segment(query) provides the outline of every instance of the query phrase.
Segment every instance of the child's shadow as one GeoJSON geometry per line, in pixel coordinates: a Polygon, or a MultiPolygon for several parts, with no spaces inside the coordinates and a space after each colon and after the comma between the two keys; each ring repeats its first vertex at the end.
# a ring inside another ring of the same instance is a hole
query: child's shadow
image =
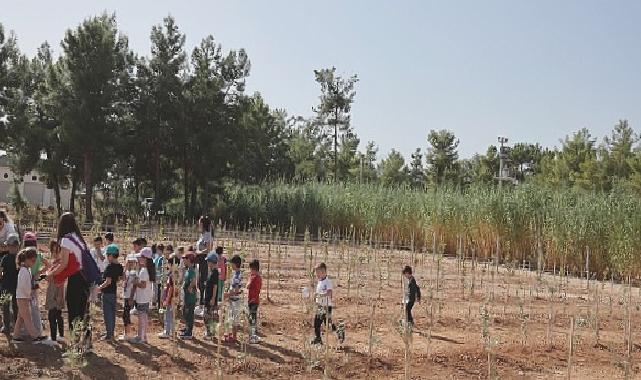
{"type": "Polygon", "coordinates": [[[167,353],[154,347],[150,345],[141,345],[137,346],[141,351],[135,351],[130,348],[127,344],[121,344],[116,347],[116,351],[122,354],[127,357],[131,358],[137,362],[157,372],[160,368],[157,364],[153,362],[153,358],[167,353]]]}
{"type": "Polygon", "coordinates": [[[108,379],[127,379],[128,377],[124,368],[116,364],[105,358],[95,355],[91,355],[86,358],[87,361],[87,365],[82,367],[81,372],[85,375],[92,379],[97,379],[101,378],[108,379]]]}

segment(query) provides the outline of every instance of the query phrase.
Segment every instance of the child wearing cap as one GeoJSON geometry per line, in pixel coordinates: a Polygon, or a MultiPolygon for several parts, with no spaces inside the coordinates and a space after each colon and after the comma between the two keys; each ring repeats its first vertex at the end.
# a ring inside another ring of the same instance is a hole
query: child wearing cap
{"type": "Polygon", "coordinates": [[[183,262],[186,269],[183,279],[182,289],[184,293],[184,298],[183,315],[185,323],[185,327],[179,336],[180,339],[187,340],[192,339],[194,319],[194,315],[196,303],[196,291],[197,287],[196,280],[196,274],[194,269],[195,261],[195,253],[191,249],[184,255],[183,262]]]}
{"type": "Polygon", "coordinates": [[[205,339],[212,339],[214,333],[213,328],[214,321],[217,320],[217,315],[218,299],[217,295],[218,277],[218,270],[217,266],[218,256],[214,251],[208,254],[206,259],[208,267],[208,275],[205,284],[204,302],[205,312],[205,322],[206,328],[205,339]]]}
{"type": "Polygon", "coordinates": [[[138,327],[137,336],[129,341],[133,343],[147,343],[147,337],[148,315],[150,304],[153,298],[153,289],[152,285],[155,280],[155,268],[153,262],[151,249],[145,246],[136,256],[139,265],[139,269],[137,279],[134,284],[136,290],[134,298],[136,302],[137,315],[138,319],[138,327]]]}
{"type": "Polygon", "coordinates": [[[123,269],[122,264],[118,263],[119,251],[118,245],[111,244],[106,247],[105,252],[108,264],[104,270],[102,282],[99,286],[102,296],[102,304],[103,314],[106,332],[101,338],[104,340],[113,340],[116,320],[116,311],[117,303],[116,299],[117,289],[117,284],[119,280],[123,275],[123,269]]]}
{"type": "Polygon", "coordinates": [[[158,334],[158,338],[163,339],[167,339],[173,334],[174,328],[174,301],[175,291],[176,291],[174,286],[173,275],[170,273],[167,278],[166,284],[161,295],[161,305],[164,309],[164,330],[158,334]]]}
{"type": "Polygon", "coordinates": [[[135,291],[134,283],[135,283],[137,275],[137,260],[134,253],[127,256],[125,267],[123,291],[123,315],[124,333],[118,339],[122,341],[127,340],[130,333],[131,319],[130,317],[131,313],[131,309],[133,306],[133,302],[135,291]]]}
{"type": "MultiPolygon", "coordinates": [[[[65,280],[57,281],[52,274],[49,274],[47,278],[48,282],[45,304],[47,310],[50,329],[50,334],[51,340],[60,343],[64,342],[64,324],[62,314],[65,304],[65,295],[64,291],[65,285],[65,280]]],[[[56,240],[51,240],[49,246],[52,262],[52,267],[58,265],[60,260],[60,247],[56,240]]]]}

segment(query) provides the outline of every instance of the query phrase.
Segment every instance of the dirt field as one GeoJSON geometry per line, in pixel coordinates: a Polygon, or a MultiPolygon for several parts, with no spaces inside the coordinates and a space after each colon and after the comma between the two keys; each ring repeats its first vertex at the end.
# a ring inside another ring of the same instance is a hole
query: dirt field
{"type": "MultiPolygon", "coordinates": [[[[415,327],[409,346],[409,370],[411,379],[484,379],[489,377],[503,379],[567,379],[570,359],[572,379],[625,378],[627,367],[629,378],[640,378],[641,347],[633,343],[638,337],[640,289],[633,288],[630,312],[632,337],[629,356],[626,335],[628,296],[624,285],[591,282],[589,292],[584,280],[545,275],[539,280],[535,273],[501,268],[493,277],[491,266],[479,263],[474,270],[469,259],[464,265],[452,258],[439,260],[430,254],[424,255],[407,252],[330,245],[328,249],[317,245],[312,248],[235,242],[236,251],[260,259],[263,278],[262,303],[259,312],[261,343],[254,345],[222,346],[218,358],[216,342],[202,340],[203,320],[197,320],[194,341],[162,341],[155,337],[161,328],[156,315],[147,345],[95,342],[94,353],[87,356],[85,365],[73,365],[61,357],[65,349],[36,345],[10,345],[5,336],[0,337],[0,378],[99,378],[103,379],[146,378],[182,379],[187,378],[217,378],[220,361],[224,378],[291,379],[313,379],[326,377],[336,379],[404,379],[406,347],[400,329],[402,287],[400,271],[404,264],[414,263],[416,277],[423,294],[423,301],[414,307],[415,327]],[[335,320],[345,323],[347,336],[345,347],[339,347],[333,335],[323,338],[330,348],[308,346],[314,333],[311,324],[313,313],[301,295],[301,288],[310,284],[307,268],[319,261],[326,261],[335,287],[335,320]],[[572,315],[575,319],[573,355],[569,350],[572,315]]],[[[94,337],[104,331],[100,314],[94,316],[94,337]]],[[[120,317],[117,323],[118,334],[122,329],[120,317]]],[[[240,340],[247,340],[247,334],[240,334],[240,340]]]]}

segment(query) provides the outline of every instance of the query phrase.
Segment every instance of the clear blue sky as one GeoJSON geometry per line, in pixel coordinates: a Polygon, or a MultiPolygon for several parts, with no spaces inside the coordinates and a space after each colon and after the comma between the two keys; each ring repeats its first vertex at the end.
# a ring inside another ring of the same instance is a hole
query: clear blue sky
{"type": "Polygon", "coordinates": [[[373,140],[379,144],[383,155],[393,147],[408,155],[418,145],[424,149],[429,129],[450,129],[461,139],[460,152],[465,158],[495,142],[498,134],[508,135],[512,141],[539,142],[547,146],[558,145],[560,137],[586,126],[599,138],[608,133],[619,118],[627,118],[638,132],[641,120],[641,1],[488,1],[374,1],[370,0],[310,1],[242,1],[60,0],[56,1],[3,1],[0,22],[17,33],[21,49],[31,55],[42,41],[48,40],[57,50],[65,29],[75,26],[86,17],[106,11],[116,13],[121,31],[129,36],[131,47],[140,54],[149,54],[149,33],[151,26],[170,13],[185,33],[189,50],[205,36],[211,34],[227,49],[246,48],[253,63],[247,89],[260,91],[272,106],[287,109],[290,114],[308,116],[316,103],[319,90],[313,78],[313,69],[334,66],[345,75],[358,74],[360,80],[353,112],[353,124],[362,142],[373,140]]]}

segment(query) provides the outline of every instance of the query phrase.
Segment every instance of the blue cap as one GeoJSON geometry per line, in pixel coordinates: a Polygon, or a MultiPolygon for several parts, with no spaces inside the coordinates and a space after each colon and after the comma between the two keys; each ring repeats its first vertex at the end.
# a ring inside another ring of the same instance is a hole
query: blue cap
{"type": "Polygon", "coordinates": [[[213,251],[207,255],[206,261],[213,263],[217,263],[218,261],[218,254],[213,251]]]}

